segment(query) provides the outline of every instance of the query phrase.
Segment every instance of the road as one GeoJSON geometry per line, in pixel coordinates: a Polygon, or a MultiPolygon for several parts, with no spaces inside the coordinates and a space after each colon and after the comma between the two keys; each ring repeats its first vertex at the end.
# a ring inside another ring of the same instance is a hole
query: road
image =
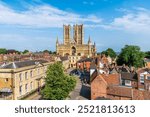
{"type": "Polygon", "coordinates": [[[82,84],[80,79],[78,77],[77,79],[77,83],[75,89],[72,91],[67,99],[68,100],[90,100],[90,85],[88,84],[82,84]]]}

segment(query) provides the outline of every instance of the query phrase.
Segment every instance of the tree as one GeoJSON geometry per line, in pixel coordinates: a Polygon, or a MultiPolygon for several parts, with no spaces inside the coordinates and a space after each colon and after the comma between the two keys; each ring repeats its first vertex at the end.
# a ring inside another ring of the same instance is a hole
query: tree
{"type": "Polygon", "coordinates": [[[145,57],[150,59],[150,51],[146,51],[148,52],[145,52],[145,57]]]}
{"type": "Polygon", "coordinates": [[[52,53],[52,54],[56,54],[56,51],[55,51],[53,52],[52,53]]]}
{"type": "Polygon", "coordinates": [[[116,54],[114,50],[110,48],[106,49],[108,50],[102,52],[102,54],[106,54],[104,55],[109,56],[112,58],[116,58],[117,55],[116,54]]]}
{"type": "Polygon", "coordinates": [[[42,52],[52,54],[52,51],[46,50],[45,50],[42,52]]]}
{"type": "Polygon", "coordinates": [[[21,51],[16,50],[17,55],[18,54],[21,54],[21,51]]]}
{"type": "Polygon", "coordinates": [[[0,48],[0,54],[7,54],[7,50],[4,48],[0,48]]]}
{"type": "Polygon", "coordinates": [[[30,51],[28,50],[24,50],[23,53],[24,54],[28,53],[30,51]]]}
{"type": "Polygon", "coordinates": [[[42,95],[44,99],[56,100],[60,100],[65,99],[68,95],[70,91],[72,91],[75,86],[76,82],[75,78],[71,76],[67,75],[65,75],[63,71],[63,67],[61,63],[57,62],[58,63],[55,63],[49,66],[47,71],[46,80],[45,88],[42,91],[42,95]]]}
{"type": "Polygon", "coordinates": [[[131,45],[126,45],[121,51],[120,55],[118,57],[117,61],[118,65],[123,65],[124,64],[129,66],[133,66],[137,68],[140,67],[144,66],[144,60],[143,62],[144,58],[144,53],[140,51],[140,47],[131,45]]]}

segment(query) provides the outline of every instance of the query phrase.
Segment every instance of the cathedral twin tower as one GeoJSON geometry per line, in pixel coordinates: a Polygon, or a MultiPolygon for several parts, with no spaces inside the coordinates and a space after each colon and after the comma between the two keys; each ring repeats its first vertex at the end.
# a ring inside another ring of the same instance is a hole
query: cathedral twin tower
{"type": "MultiPolygon", "coordinates": [[[[73,38],[76,44],[83,44],[84,34],[83,25],[74,25],[73,28],[74,32],[73,33],[73,38]]],[[[63,27],[64,31],[64,44],[69,44],[71,41],[71,27],[69,24],[68,26],[64,25],[63,27]]]]}
{"type": "Polygon", "coordinates": [[[63,35],[64,41],[63,39],[63,44],[60,44],[57,38],[56,45],[56,51],[58,55],[65,56],[65,55],[72,56],[91,56],[96,54],[96,45],[91,43],[90,36],[87,44],[84,44],[84,31],[83,24],[81,25],[74,25],[73,28],[73,39],[71,36],[71,26],[69,25],[63,25],[63,35]]]}

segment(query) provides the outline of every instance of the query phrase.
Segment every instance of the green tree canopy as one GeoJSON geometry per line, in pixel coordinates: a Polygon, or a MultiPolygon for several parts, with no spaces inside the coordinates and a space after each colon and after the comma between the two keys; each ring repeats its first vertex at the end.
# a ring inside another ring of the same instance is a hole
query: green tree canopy
{"type": "Polygon", "coordinates": [[[0,54],[7,54],[7,50],[4,48],[0,48],[0,54]]]}
{"type": "Polygon", "coordinates": [[[52,54],[56,54],[56,51],[55,51],[53,52],[52,53],[52,54]]]}
{"type": "Polygon", "coordinates": [[[145,52],[145,57],[150,59],[150,51],[146,51],[148,52],[145,52]]]}
{"type": "Polygon", "coordinates": [[[52,51],[46,50],[42,51],[47,53],[52,54],[52,51]]]}
{"type": "Polygon", "coordinates": [[[45,88],[42,91],[42,95],[44,99],[57,100],[61,100],[66,98],[71,90],[75,87],[76,81],[74,77],[67,75],[65,75],[63,71],[63,67],[61,63],[57,62],[58,63],[55,63],[49,66],[47,71],[46,82],[45,88]]]}
{"type": "Polygon", "coordinates": [[[123,65],[124,64],[129,66],[133,66],[137,68],[140,67],[142,67],[144,64],[144,60],[143,62],[144,57],[144,53],[140,51],[140,47],[131,45],[127,45],[123,48],[122,49],[120,55],[118,57],[117,61],[118,65],[123,65]]]}
{"type": "Polygon", "coordinates": [[[28,53],[30,51],[28,50],[24,50],[23,53],[24,54],[28,53]]]}
{"type": "Polygon", "coordinates": [[[102,52],[101,54],[105,54],[106,56],[110,56],[112,58],[116,58],[117,55],[116,54],[114,50],[110,48],[108,48],[108,49],[102,52]]]}

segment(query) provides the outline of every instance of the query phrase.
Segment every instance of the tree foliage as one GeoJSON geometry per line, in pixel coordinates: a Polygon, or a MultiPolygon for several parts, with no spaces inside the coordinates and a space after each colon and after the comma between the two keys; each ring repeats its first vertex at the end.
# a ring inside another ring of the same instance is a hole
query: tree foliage
{"type": "Polygon", "coordinates": [[[150,59],[150,51],[146,51],[148,52],[145,52],[145,57],[150,59]]]}
{"type": "Polygon", "coordinates": [[[109,56],[112,58],[116,58],[117,55],[116,54],[114,50],[110,48],[108,48],[108,49],[102,52],[102,54],[106,54],[104,55],[109,56]]]}
{"type": "Polygon", "coordinates": [[[52,54],[54,52],[47,50],[45,50],[42,52],[52,54]]]}
{"type": "Polygon", "coordinates": [[[28,53],[30,51],[28,50],[24,50],[23,53],[24,54],[28,53]]]}
{"type": "Polygon", "coordinates": [[[137,67],[135,68],[142,67],[144,64],[144,60],[143,62],[144,57],[144,53],[140,51],[140,47],[137,46],[127,45],[121,50],[120,56],[119,54],[117,61],[118,65],[123,65],[124,64],[130,66],[132,66],[137,67]]]}
{"type": "Polygon", "coordinates": [[[76,82],[75,78],[71,76],[64,74],[63,69],[63,67],[61,63],[57,62],[58,63],[55,63],[49,66],[47,71],[46,82],[45,87],[42,91],[42,95],[44,99],[56,100],[60,100],[64,99],[68,96],[69,92],[73,90],[75,86],[76,82]]]}
{"type": "Polygon", "coordinates": [[[0,54],[7,54],[7,50],[4,48],[0,48],[0,54]]]}

